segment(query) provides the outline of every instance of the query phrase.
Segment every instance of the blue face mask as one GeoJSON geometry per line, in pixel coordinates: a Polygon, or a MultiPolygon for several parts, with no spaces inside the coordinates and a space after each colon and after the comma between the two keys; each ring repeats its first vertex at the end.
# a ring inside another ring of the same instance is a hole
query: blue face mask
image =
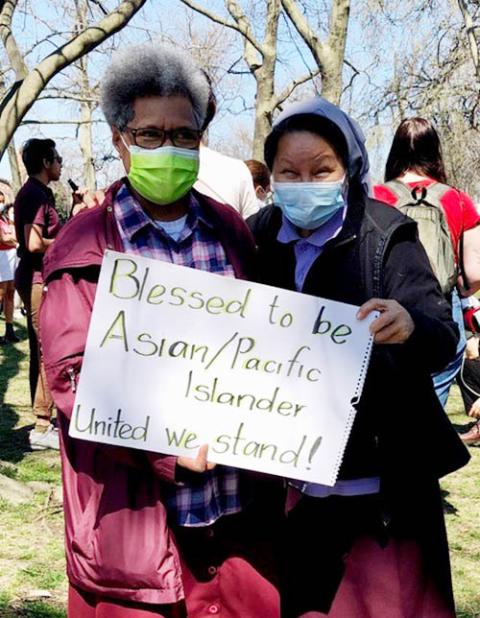
{"type": "Polygon", "coordinates": [[[330,219],[335,213],[346,205],[344,193],[345,195],[345,177],[337,181],[325,182],[297,182],[293,183],[283,182],[273,182],[274,201],[281,209],[285,217],[296,226],[302,229],[311,230],[317,229],[330,219]]]}

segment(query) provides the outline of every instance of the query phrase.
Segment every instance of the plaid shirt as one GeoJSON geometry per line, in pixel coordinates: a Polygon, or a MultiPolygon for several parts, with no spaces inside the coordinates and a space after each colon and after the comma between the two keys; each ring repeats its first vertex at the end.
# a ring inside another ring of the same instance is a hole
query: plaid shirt
{"type": "MultiPolygon", "coordinates": [[[[183,229],[177,241],[155,225],[124,185],[117,194],[114,203],[114,211],[120,235],[126,252],[170,262],[176,264],[234,277],[233,267],[229,264],[224,250],[217,238],[213,227],[204,216],[201,206],[195,197],[191,196],[188,215],[183,229]]],[[[239,486],[239,474],[237,469],[218,465],[213,469],[197,476],[194,484],[174,485],[165,488],[166,504],[169,516],[177,525],[188,526],[204,526],[210,524],[223,515],[235,513],[241,510],[239,486]]]]}

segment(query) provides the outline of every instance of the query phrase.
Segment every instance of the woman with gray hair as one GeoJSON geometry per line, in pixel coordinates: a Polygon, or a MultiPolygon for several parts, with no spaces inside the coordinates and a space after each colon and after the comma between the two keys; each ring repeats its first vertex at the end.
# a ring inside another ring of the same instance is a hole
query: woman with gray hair
{"type": "Polygon", "coordinates": [[[282,490],[272,478],[252,478],[247,472],[208,463],[206,446],[200,449],[197,458],[175,457],[73,439],[68,431],[101,262],[106,249],[141,255],[231,277],[249,278],[254,249],[253,240],[241,217],[231,208],[213,201],[192,189],[197,175],[199,143],[209,114],[210,88],[204,73],[181,50],[148,43],[117,54],[102,83],[102,106],[127,175],[109,188],[102,205],[79,214],[65,226],[45,259],[44,276],[49,288],[44,297],[41,315],[42,346],[48,380],[58,411],[63,472],[67,567],[69,582],[69,615],[76,618],[156,616],[192,618],[220,613],[224,618],[275,618],[279,615],[273,548],[280,512],[282,490]]]}

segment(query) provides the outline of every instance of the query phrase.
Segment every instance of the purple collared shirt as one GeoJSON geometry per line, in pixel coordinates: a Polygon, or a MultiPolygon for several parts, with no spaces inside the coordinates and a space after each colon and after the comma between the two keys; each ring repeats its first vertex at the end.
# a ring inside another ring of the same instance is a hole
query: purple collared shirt
{"type": "Polygon", "coordinates": [[[308,273],[315,260],[320,256],[326,243],[338,235],[344,223],[346,212],[346,206],[340,209],[323,225],[316,230],[308,238],[302,238],[299,234],[296,227],[282,214],[282,224],[277,237],[278,241],[285,244],[294,243],[296,261],[295,270],[295,285],[297,291],[301,291],[308,273]]]}
{"type": "MultiPolygon", "coordinates": [[[[285,244],[294,243],[296,263],[295,268],[295,286],[297,291],[301,291],[308,273],[314,262],[321,254],[326,243],[338,235],[344,223],[346,212],[346,206],[334,214],[325,224],[316,230],[308,238],[302,238],[293,224],[282,215],[282,225],[277,236],[278,241],[285,244]]],[[[338,481],[333,487],[312,483],[306,483],[299,481],[293,481],[289,483],[304,494],[319,498],[323,498],[332,495],[340,495],[349,496],[375,494],[379,492],[380,484],[379,476],[359,479],[338,481]]]]}

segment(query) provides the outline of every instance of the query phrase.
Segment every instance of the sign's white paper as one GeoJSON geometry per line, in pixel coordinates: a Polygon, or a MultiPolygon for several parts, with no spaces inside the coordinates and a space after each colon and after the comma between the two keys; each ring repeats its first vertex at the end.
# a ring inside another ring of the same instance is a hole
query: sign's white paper
{"type": "Polygon", "coordinates": [[[368,328],[373,316],[362,321],[356,320],[357,307],[276,288],[178,266],[156,260],[108,251],[103,260],[69,435],[77,438],[170,454],[195,457],[201,444],[209,444],[209,461],[333,486],[336,478],[355,413],[352,404],[359,400],[369,360],[372,341],[368,328]]]}

